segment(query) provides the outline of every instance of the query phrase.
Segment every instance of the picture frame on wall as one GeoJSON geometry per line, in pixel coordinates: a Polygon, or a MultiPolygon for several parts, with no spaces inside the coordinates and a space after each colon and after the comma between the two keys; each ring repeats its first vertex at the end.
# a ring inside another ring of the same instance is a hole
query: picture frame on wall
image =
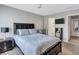
{"type": "Polygon", "coordinates": [[[74,25],[73,29],[75,32],[79,32],[79,20],[74,20],[73,23],[73,27],[74,25]]]}

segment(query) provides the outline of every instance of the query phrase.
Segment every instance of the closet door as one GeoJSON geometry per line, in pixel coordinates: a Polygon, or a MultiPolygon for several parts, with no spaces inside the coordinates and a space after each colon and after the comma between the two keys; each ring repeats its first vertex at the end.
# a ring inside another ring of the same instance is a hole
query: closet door
{"type": "Polygon", "coordinates": [[[48,35],[53,36],[55,36],[55,18],[49,18],[48,21],[48,35]]]}

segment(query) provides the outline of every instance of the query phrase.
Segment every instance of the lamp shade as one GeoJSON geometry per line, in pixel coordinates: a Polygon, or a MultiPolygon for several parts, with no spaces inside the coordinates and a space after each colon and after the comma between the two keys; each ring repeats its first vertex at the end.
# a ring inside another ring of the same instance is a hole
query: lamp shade
{"type": "Polygon", "coordinates": [[[9,32],[9,28],[7,27],[2,27],[1,30],[2,34],[3,33],[9,32]]]}

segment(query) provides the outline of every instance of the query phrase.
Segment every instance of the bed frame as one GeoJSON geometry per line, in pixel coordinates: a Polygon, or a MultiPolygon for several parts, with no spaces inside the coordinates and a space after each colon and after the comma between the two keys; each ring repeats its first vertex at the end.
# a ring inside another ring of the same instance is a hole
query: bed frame
{"type": "MultiPolygon", "coordinates": [[[[50,47],[43,53],[40,55],[56,55],[60,52],[62,51],[61,44],[62,46],[61,42],[62,41],[58,42],[50,47]]],[[[34,24],[28,23],[14,23],[14,34],[17,34],[16,30],[17,32],[17,29],[31,29],[35,28],[34,24]]]]}

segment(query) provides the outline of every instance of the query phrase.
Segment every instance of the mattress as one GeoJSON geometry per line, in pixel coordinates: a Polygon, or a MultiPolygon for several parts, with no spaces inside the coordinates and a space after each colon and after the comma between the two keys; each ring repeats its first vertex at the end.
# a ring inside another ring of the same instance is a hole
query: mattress
{"type": "Polygon", "coordinates": [[[21,50],[25,55],[39,55],[45,51],[46,51],[46,49],[60,41],[60,39],[53,36],[53,37],[47,35],[41,34],[35,33],[37,34],[33,34],[24,36],[20,36],[18,35],[14,36],[15,42],[21,50]]]}

